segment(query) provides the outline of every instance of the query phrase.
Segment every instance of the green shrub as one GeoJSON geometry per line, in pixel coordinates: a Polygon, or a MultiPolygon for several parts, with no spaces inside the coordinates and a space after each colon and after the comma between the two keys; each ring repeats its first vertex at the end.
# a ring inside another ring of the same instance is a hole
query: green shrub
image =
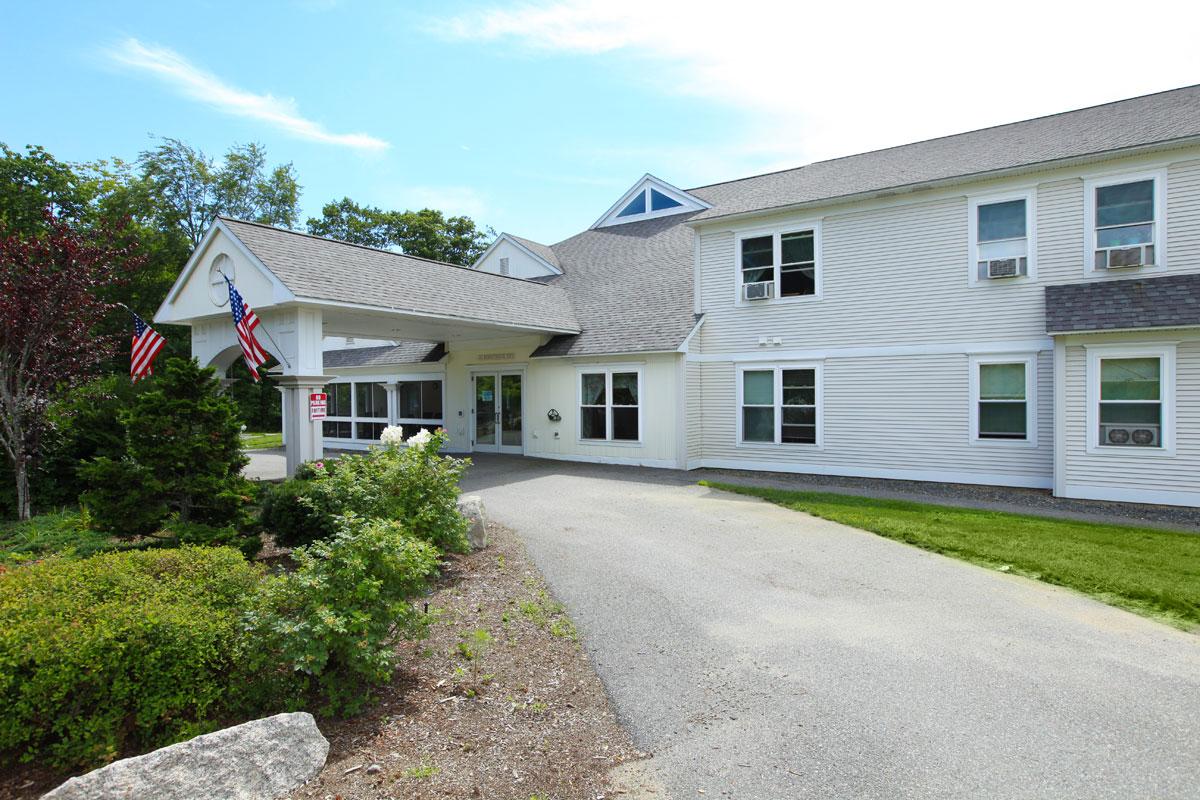
{"type": "Polygon", "coordinates": [[[122,412],[126,428],[127,456],[122,461],[99,457],[80,469],[90,487],[80,500],[88,507],[98,527],[119,536],[140,535],[157,527],[168,515],[175,514],[182,522],[200,522],[219,527],[244,524],[249,482],[239,475],[247,460],[241,450],[240,426],[235,402],[220,394],[213,370],[200,368],[195,360],[167,359],[149,387],[136,396],[129,408],[122,412]],[[135,519],[126,515],[137,508],[135,519]],[[153,526],[146,521],[157,514],[153,526]]]}
{"type": "Polygon", "coordinates": [[[80,466],[79,473],[91,487],[80,496],[80,503],[87,511],[90,523],[96,530],[127,538],[149,535],[155,531],[168,512],[166,504],[162,501],[158,483],[149,469],[127,459],[114,460],[106,457],[100,457],[80,466]]]}
{"type": "Polygon", "coordinates": [[[215,547],[229,547],[237,549],[248,559],[252,559],[262,550],[263,542],[256,529],[241,530],[230,525],[218,527],[196,522],[182,522],[178,520],[168,520],[158,535],[176,544],[215,547]]]}
{"type": "Polygon", "coordinates": [[[395,637],[420,635],[425,618],[409,601],[425,589],[437,569],[438,552],[432,545],[412,538],[397,521],[364,520],[351,514],[339,520],[339,529],[332,537],[295,550],[296,571],[268,579],[246,618],[246,631],[260,665],[253,671],[261,681],[282,681],[279,668],[307,677],[308,687],[321,695],[329,712],[357,711],[369,698],[368,687],[388,681],[393,671],[395,637]]]}
{"type": "Polygon", "coordinates": [[[383,516],[400,520],[413,535],[432,543],[444,551],[465,552],[470,548],[466,535],[470,523],[458,512],[457,501],[460,494],[459,482],[470,461],[441,455],[440,451],[447,440],[444,430],[438,429],[424,446],[399,447],[392,445],[372,453],[379,465],[383,516]]]}
{"type": "Polygon", "coordinates": [[[315,480],[291,479],[264,490],[261,503],[259,522],[263,529],[274,534],[278,543],[288,547],[296,547],[332,536],[336,529],[336,515],[344,510],[339,502],[336,507],[331,507],[332,495],[317,486],[315,480]]]}
{"type": "Polygon", "coordinates": [[[65,767],[88,767],[205,732],[228,712],[227,686],[243,681],[236,671],[242,614],[262,580],[262,572],[231,548],[181,548],[104,554],[81,560],[52,559],[0,574],[0,751],[65,767]]]}
{"type": "MultiPolygon", "coordinates": [[[[306,470],[307,478],[287,483],[277,499],[284,505],[271,511],[272,517],[269,521],[264,508],[263,526],[279,534],[282,529],[304,533],[311,529],[316,531],[307,541],[323,538],[332,518],[342,514],[399,521],[413,536],[431,543],[443,551],[464,552],[468,549],[466,534],[468,523],[458,511],[459,481],[470,461],[440,455],[439,451],[446,441],[445,432],[439,431],[422,447],[387,446],[375,448],[362,455],[345,455],[306,470]],[[312,514],[306,517],[294,508],[301,505],[307,507],[312,514]]],[[[306,541],[304,535],[296,535],[296,541],[306,541]]]]}

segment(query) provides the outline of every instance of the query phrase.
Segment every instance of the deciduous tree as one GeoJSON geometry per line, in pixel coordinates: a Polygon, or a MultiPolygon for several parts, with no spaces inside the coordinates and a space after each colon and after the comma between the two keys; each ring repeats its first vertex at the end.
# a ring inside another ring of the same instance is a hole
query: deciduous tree
{"type": "Polygon", "coordinates": [[[159,227],[180,226],[195,247],[217,215],[223,214],[252,221],[289,228],[298,224],[300,188],[291,163],[280,165],[267,172],[265,151],[261,145],[254,143],[232,146],[219,165],[201,151],[177,139],[163,138],[158,146],[141,153],[138,160],[142,179],[147,182],[153,196],[160,200],[159,227]]]}
{"type": "Polygon", "coordinates": [[[321,217],[308,218],[307,227],[310,234],[378,248],[395,248],[406,254],[467,266],[473,264],[486,249],[495,232],[489,228],[480,229],[471,218],[464,216],[446,217],[441,211],[430,209],[415,211],[383,211],[376,207],[360,205],[346,197],[323,206],[321,217]]]}
{"type": "Polygon", "coordinates": [[[0,231],[0,445],[13,466],[16,484],[18,518],[30,518],[29,472],[47,425],[47,410],[55,396],[94,376],[118,345],[118,336],[96,334],[98,325],[115,307],[101,298],[101,289],[139,266],[133,246],[120,242],[117,233],[107,228],[92,228],[82,233],[47,209],[44,234],[0,231]]]}

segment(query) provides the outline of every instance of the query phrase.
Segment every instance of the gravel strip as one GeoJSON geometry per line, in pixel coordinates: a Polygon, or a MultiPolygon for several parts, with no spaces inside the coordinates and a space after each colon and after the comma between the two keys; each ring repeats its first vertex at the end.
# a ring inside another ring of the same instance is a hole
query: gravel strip
{"type": "Polygon", "coordinates": [[[802,491],[815,491],[965,507],[1086,521],[1200,532],[1200,508],[1058,498],[1046,490],[945,483],[733,470],[700,469],[692,472],[696,480],[708,480],[740,485],[802,491]]]}

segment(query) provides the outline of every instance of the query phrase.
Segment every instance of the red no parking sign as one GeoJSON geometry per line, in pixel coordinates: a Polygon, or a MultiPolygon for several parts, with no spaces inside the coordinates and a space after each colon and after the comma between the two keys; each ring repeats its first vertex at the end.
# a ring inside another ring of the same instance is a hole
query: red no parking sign
{"type": "Polygon", "coordinates": [[[316,421],[325,419],[327,414],[327,395],[324,393],[310,393],[309,403],[310,413],[310,421],[316,421]]]}

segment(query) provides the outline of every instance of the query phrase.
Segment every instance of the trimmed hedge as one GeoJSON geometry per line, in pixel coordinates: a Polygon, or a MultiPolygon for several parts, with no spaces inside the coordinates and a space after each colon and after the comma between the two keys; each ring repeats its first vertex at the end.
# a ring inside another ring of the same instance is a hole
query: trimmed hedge
{"type": "Polygon", "coordinates": [[[58,767],[91,766],[213,729],[215,720],[226,714],[227,687],[236,679],[242,611],[262,581],[261,568],[248,564],[239,552],[226,548],[181,548],[103,554],[81,560],[49,560],[0,575],[0,750],[31,759],[35,755],[58,767]]]}

